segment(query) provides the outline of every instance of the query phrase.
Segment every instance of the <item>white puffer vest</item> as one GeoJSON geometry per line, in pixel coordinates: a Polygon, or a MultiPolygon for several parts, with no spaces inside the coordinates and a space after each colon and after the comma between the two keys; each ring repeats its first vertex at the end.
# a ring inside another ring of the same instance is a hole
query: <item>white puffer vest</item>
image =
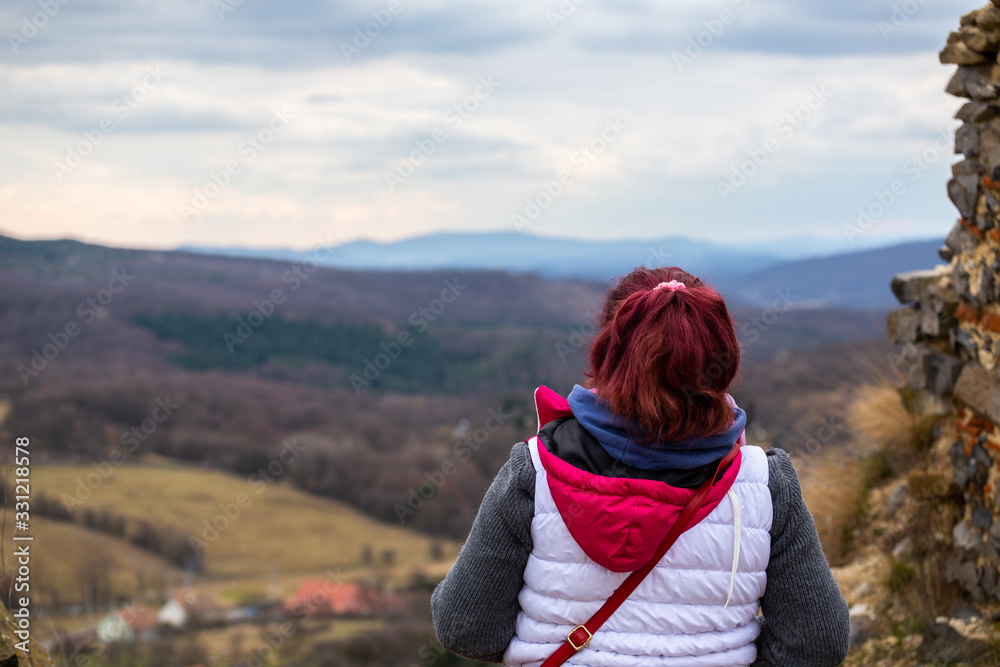
{"type": "MultiPolygon", "coordinates": [[[[595,667],[723,667],[752,664],[756,657],[755,641],[760,631],[757,614],[766,583],[766,569],[769,558],[772,509],[765,452],[758,447],[743,446],[741,468],[726,498],[703,520],[682,534],[657,566],[585,646],[564,664],[595,667]]],[[[575,626],[588,620],[629,574],[610,571],[589,558],[571,535],[553,499],[534,438],[529,443],[535,474],[535,514],[530,528],[534,547],[525,570],[515,636],[504,655],[504,666],[538,666],[556,650],[575,626]]]]}

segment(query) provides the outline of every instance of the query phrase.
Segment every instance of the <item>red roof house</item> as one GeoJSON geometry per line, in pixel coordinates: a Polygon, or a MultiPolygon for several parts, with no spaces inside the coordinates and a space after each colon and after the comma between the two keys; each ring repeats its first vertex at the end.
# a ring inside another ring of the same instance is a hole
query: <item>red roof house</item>
{"type": "Polygon", "coordinates": [[[379,605],[378,596],[375,592],[367,590],[356,584],[316,579],[309,579],[302,583],[296,593],[284,602],[286,612],[308,616],[336,615],[341,616],[370,616],[376,613],[379,605]]]}

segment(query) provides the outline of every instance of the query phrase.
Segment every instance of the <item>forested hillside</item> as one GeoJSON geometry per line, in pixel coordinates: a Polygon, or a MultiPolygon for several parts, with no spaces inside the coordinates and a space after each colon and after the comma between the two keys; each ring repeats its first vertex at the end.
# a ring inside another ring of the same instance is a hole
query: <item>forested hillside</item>
{"type": "MultiPolygon", "coordinates": [[[[305,444],[301,459],[289,466],[284,477],[308,491],[348,502],[379,520],[402,523],[429,533],[459,537],[466,531],[483,492],[513,445],[534,429],[533,388],[544,383],[563,393],[582,380],[586,345],[605,284],[490,272],[360,272],[319,268],[313,264],[112,249],[66,241],[24,242],[4,237],[0,243],[0,391],[11,405],[4,431],[29,434],[49,460],[100,461],[118,451],[129,462],[154,454],[249,475],[268,462],[290,438],[305,444]],[[415,490],[428,483],[436,487],[433,499],[414,498],[415,490]]],[[[745,355],[740,383],[731,390],[750,414],[750,436],[794,450],[815,436],[856,382],[892,370],[890,347],[884,343],[883,312],[802,308],[794,285],[786,285],[762,308],[730,304],[741,332],[745,355]]]]}

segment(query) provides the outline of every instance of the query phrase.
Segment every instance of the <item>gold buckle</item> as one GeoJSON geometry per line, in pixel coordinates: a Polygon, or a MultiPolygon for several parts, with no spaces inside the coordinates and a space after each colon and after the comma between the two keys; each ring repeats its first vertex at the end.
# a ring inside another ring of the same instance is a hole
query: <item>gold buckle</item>
{"type": "Polygon", "coordinates": [[[582,624],[575,627],[567,636],[567,640],[571,647],[576,651],[578,651],[587,646],[587,645],[594,635],[582,624]],[[581,629],[589,636],[581,645],[577,646],[574,642],[572,636],[575,633],[581,629]]]}

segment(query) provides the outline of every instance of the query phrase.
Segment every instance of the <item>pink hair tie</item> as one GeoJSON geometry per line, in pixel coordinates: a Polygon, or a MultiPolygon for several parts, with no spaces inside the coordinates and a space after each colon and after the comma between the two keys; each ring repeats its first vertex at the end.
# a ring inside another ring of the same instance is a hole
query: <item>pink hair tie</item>
{"type": "Polygon", "coordinates": [[[672,280],[668,282],[662,282],[655,286],[652,291],[656,291],[662,289],[666,289],[672,292],[686,288],[686,285],[684,283],[672,280]]]}

